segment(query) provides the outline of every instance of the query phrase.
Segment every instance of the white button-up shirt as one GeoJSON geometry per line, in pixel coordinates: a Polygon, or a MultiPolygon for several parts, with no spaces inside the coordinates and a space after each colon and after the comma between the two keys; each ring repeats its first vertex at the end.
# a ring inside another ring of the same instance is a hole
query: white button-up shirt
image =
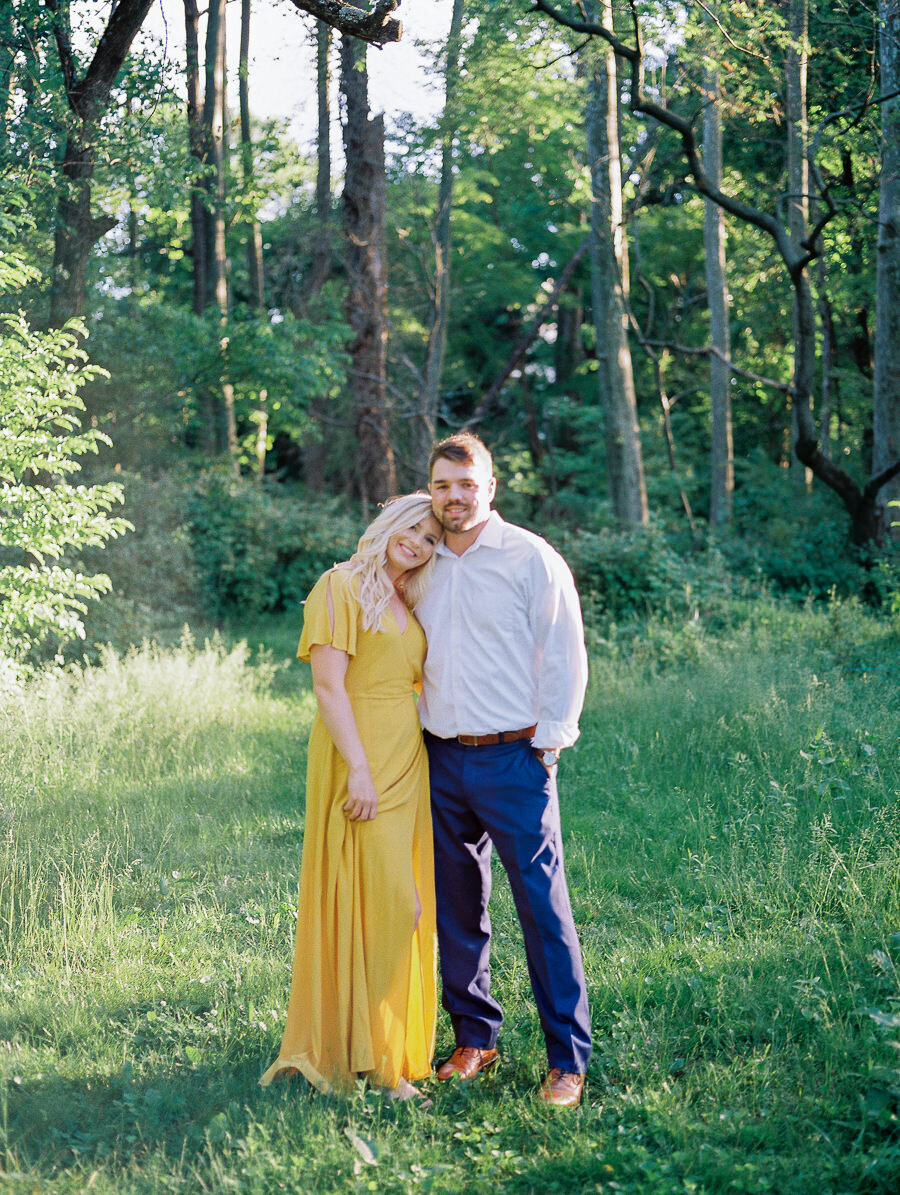
{"type": "Polygon", "coordinates": [[[587,662],[580,605],[572,576],[563,558],[542,538],[522,528],[505,523],[494,510],[475,541],[459,556],[439,543],[433,580],[415,614],[427,634],[428,644],[419,709],[423,726],[438,737],[449,738],[461,734],[480,735],[538,725],[533,742],[541,748],[570,746],[576,739],[587,679],[587,662]]]}

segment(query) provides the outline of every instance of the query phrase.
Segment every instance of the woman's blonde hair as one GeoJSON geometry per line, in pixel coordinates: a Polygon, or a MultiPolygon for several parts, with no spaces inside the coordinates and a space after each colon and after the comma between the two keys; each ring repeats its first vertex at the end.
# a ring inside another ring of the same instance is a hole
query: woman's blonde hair
{"type": "Polygon", "coordinates": [[[356,583],[356,592],[362,612],[363,630],[383,629],[382,624],[391,596],[396,592],[411,611],[425,594],[436,561],[433,554],[425,564],[406,572],[399,578],[396,589],[385,572],[387,544],[393,535],[414,526],[424,519],[433,516],[430,494],[423,492],[416,492],[389,500],[360,538],[356,552],[343,567],[349,570],[356,583]]]}

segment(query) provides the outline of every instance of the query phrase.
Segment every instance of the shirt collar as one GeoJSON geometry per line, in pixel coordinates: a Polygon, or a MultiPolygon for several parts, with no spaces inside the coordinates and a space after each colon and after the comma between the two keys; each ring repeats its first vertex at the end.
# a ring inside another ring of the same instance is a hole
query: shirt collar
{"type": "MultiPolygon", "coordinates": [[[[504,521],[496,510],[492,510],[476,539],[462,555],[467,555],[481,547],[488,548],[502,548],[504,521]]],[[[438,554],[455,558],[460,558],[446,546],[443,538],[435,550],[438,554]]]]}

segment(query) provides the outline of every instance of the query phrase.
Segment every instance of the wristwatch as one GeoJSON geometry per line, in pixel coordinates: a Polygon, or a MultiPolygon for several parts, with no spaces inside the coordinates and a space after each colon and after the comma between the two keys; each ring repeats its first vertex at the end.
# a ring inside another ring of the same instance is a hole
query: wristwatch
{"type": "Polygon", "coordinates": [[[559,757],[559,752],[555,749],[545,749],[540,752],[540,757],[541,761],[545,767],[553,767],[558,763],[559,757]]]}

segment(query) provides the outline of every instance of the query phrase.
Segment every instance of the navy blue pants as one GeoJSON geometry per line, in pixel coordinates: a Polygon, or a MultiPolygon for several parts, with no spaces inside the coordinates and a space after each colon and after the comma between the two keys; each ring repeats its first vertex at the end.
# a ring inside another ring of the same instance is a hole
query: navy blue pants
{"type": "Polygon", "coordinates": [[[494,1048],[504,1014],[490,992],[490,933],[491,853],[495,846],[508,876],[523,934],[530,979],[546,1042],[549,1067],[585,1073],[591,1052],[590,1021],[582,961],[565,877],[557,789],[527,739],[491,746],[467,746],[427,734],[434,828],[437,919],[444,1007],[451,1017],[457,1045],[494,1048]]]}

